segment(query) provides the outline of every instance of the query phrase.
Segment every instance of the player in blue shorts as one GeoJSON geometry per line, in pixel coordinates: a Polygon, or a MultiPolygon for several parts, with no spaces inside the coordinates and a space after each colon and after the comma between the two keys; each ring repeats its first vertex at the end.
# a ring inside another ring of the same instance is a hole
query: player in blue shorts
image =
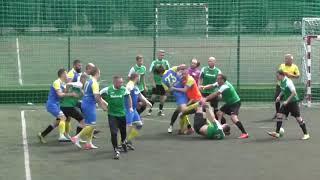
{"type": "Polygon", "coordinates": [[[96,146],[92,144],[92,140],[93,136],[94,128],[96,124],[96,102],[105,112],[107,109],[107,103],[101,98],[99,90],[99,86],[98,82],[97,82],[100,77],[100,70],[96,67],[94,67],[91,73],[92,77],[88,80],[84,86],[84,94],[81,105],[85,121],[85,127],[75,136],[71,138],[72,142],[77,146],[81,148],[79,141],[80,136],[83,137],[81,138],[86,137],[87,141],[84,147],[86,150],[92,149],[96,149],[97,147],[96,146]]]}
{"type": "Polygon", "coordinates": [[[56,119],[54,123],[49,125],[43,132],[38,132],[38,137],[41,143],[46,143],[44,137],[52,131],[55,127],[59,126],[59,141],[70,141],[70,139],[66,138],[65,135],[65,124],[66,118],[62,111],[60,109],[60,98],[70,96],[77,97],[77,93],[66,93],[66,88],[67,74],[66,70],[62,68],[58,70],[58,79],[54,81],[52,85],[51,84],[47,102],[46,103],[46,108],[49,113],[53,115],[56,119]]]}
{"type": "MultiPolygon", "coordinates": [[[[172,87],[179,88],[183,88],[184,86],[181,71],[182,70],[186,69],[188,67],[184,64],[181,64],[181,65],[173,67],[163,73],[162,80],[164,89],[167,91],[172,87]]],[[[178,91],[172,91],[173,96],[175,97],[177,106],[178,112],[181,112],[185,110],[187,106],[188,100],[186,93],[178,91]]],[[[188,118],[188,116],[185,116],[185,119],[181,119],[180,124],[180,129],[179,133],[182,134],[185,132],[184,127],[187,123],[188,130],[190,130],[188,134],[191,134],[192,130],[192,127],[188,118]]],[[[174,123],[177,118],[176,114],[172,114],[170,125],[168,129],[168,133],[172,133],[174,123]]],[[[159,70],[160,73],[164,71],[163,70],[159,70]]]]}
{"type": "Polygon", "coordinates": [[[131,95],[126,97],[129,98],[131,97],[132,103],[132,110],[134,111],[130,111],[129,101],[127,98],[125,103],[126,113],[126,121],[128,128],[127,147],[130,151],[135,149],[132,143],[132,140],[139,135],[138,129],[139,130],[143,127],[143,123],[137,109],[139,101],[143,102],[149,106],[150,108],[152,105],[145,97],[140,91],[138,86],[136,85],[139,81],[139,74],[135,73],[131,73],[129,78],[129,82],[127,83],[126,88],[130,94],[131,95]]]}

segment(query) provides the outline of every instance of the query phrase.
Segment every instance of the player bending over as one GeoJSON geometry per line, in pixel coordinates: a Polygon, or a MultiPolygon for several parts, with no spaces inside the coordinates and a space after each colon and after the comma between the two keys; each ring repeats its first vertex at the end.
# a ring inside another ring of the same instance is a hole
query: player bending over
{"type": "Polygon", "coordinates": [[[305,122],[300,115],[299,100],[295,87],[292,81],[292,80],[287,77],[286,76],[284,71],[280,70],[279,70],[276,75],[279,82],[279,84],[281,91],[277,98],[276,99],[277,102],[281,102],[280,101],[282,94],[285,100],[280,108],[279,112],[277,114],[276,131],[274,132],[268,132],[269,135],[276,138],[279,138],[280,136],[279,132],[281,128],[284,117],[285,119],[289,114],[290,113],[295,118],[302,130],[304,135],[303,134],[302,140],[306,140],[310,138],[310,136],[307,132],[305,122]]]}
{"type": "Polygon", "coordinates": [[[125,105],[126,109],[126,117],[128,137],[127,138],[127,146],[129,150],[133,150],[135,149],[132,143],[132,140],[139,135],[138,131],[142,128],[143,124],[143,123],[139,114],[137,110],[138,104],[140,102],[147,104],[150,108],[152,105],[144,96],[140,91],[137,85],[139,81],[139,74],[135,73],[131,73],[129,81],[126,86],[126,87],[129,93],[130,91],[130,96],[127,96],[125,105]],[[130,104],[129,99],[131,95],[132,105],[132,107],[133,111],[131,113],[130,108],[130,104]]]}
{"type": "Polygon", "coordinates": [[[67,72],[63,69],[59,69],[57,75],[58,73],[58,79],[54,81],[52,85],[51,84],[47,102],[46,103],[46,108],[49,113],[53,115],[56,119],[54,123],[49,125],[44,131],[38,133],[38,137],[41,143],[46,143],[44,137],[52,131],[55,127],[59,126],[59,141],[69,141],[69,139],[65,137],[65,123],[66,117],[60,108],[60,100],[61,98],[71,96],[75,97],[79,96],[75,93],[66,93],[66,86],[65,84],[67,80],[67,72]]]}
{"type": "Polygon", "coordinates": [[[81,148],[81,146],[79,142],[79,138],[83,139],[85,138],[86,139],[86,143],[84,147],[87,150],[99,148],[97,146],[93,145],[92,140],[97,117],[96,110],[96,102],[105,112],[107,109],[107,104],[101,97],[99,91],[99,85],[97,81],[99,80],[100,76],[100,70],[96,67],[94,67],[91,73],[92,77],[88,80],[84,86],[84,96],[82,100],[81,107],[85,120],[85,127],[75,136],[71,138],[72,142],[78,147],[81,148]]]}
{"type": "Polygon", "coordinates": [[[209,95],[206,97],[206,101],[210,101],[211,99],[219,97],[221,94],[222,98],[222,99],[225,103],[220,109],[217,113],[218,119],[221,123],[221,118],[222,118],[224,114],[226,114],[230,116],[233,123],[239,128],[242,133],[238,138],[243,139],[248,138],[249,136],[247,132],[245,130],[242,124],[238,118],[239,111],[241,104],[240,98],[235,89],[231,83],[227,81],[227,77],[223,74],[219,74],[217,77],[217,81],[214,85],[214,86],[218,86],[218,91],[209,95]]]}
{"type": "Polygon", "coordinates": [[[221,125],[220,122],[215,119],[215,115],[211,108],[209,104],[205,104],[204,107],[198,107],[196,113],[194,117],[194,128],[197,134],[201,135],[208,138],[209,139],[216,139],[220,140],[224,138],[225,136],[230,134],[230,125],[226,124],[221,125]],[[203,109],[207,110],[204,114],[203,109]]]}

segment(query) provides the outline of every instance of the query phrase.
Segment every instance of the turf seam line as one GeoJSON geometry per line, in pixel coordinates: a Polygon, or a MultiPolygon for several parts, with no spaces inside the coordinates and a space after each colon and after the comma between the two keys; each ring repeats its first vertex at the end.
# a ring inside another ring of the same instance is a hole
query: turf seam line
{"type": "Polygon", "coordinates": [[[27,138],[26,123],[25,116],[25,112],[23,109],[21,112],[21,117],[22,133],[23,149],[24,153],[24,157],[25,173],[25,179],[28,180],[32,180],[31,175],[30,164],[29,155],[29,151],[27,138]]]}

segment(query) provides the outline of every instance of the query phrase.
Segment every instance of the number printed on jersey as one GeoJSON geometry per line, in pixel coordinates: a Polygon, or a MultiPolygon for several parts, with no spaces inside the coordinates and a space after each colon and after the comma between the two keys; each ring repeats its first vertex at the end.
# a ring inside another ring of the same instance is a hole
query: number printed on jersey
{"type": "Polygon", "coordinates": [[[177,79],[174,75],[170,74],[165,78],[165,81],[171,86],[173,86],[177,81],[177,79]]]}

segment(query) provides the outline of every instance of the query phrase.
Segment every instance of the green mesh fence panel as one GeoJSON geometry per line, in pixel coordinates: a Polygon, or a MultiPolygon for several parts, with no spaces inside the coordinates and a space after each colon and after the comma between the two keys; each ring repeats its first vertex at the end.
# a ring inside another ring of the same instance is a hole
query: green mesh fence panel
{"type": "MultiPolygon", "coordinates": [[[[136,54],[143,54],[147,68],[155,57],[157,50],[162,49],[166,51],[166,57],[173,66],[182,63],[189,63],[191,58],[195,57],[199,59],[202,65],[206,65],[209,55],[217,58],[217,65],[228,77],[231,82],[236,85],[244,100],[257,101],[272,100],[275,83],[275,71],[284,58],[284,54],[289,53],[293,54],[295,62],[302,70],[303,52],[301,30],[301,21],[303,17],[320,17],[320,0],[217,0],[213,1],[205,0],[57,0],[0,0],[0,87],[1,93],[0,102],[18,102],[14,99],[24,100],[19,96],[27,96],[36,99],[37,89],[42,95],[56,77],[57,68],[63,67],[68,68],[74,59],[79,59],[84,63],[93,62],[102,69],[102,86],[106,86],[111,80],[111,76],[117,74],[126,76],[130,66],[134,65],[136,54]],[[7,93],[10,91],[17,91],[17,93],[7,93]]],[[[319,60],[316,54],[314,60],[313,72],[319,70],[319,60]]],[[[313,97],[319,97],[319,87],[313,86],[313,97]]],[[[304,91],[303,79],[294,82],[304,91]]],[[[314,81],[319,83],[319,77],[314,77],[314,81]]],[[[319,46],[315,44],[314,49],[319,46]]]]}

